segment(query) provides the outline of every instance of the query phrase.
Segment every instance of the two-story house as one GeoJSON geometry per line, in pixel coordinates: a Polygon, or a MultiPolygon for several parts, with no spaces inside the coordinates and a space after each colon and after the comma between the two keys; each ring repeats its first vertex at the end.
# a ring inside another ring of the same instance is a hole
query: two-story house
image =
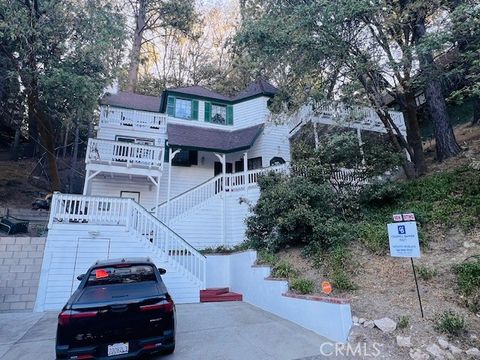
{"type": "MultiPolygon", "coordinates": [[[[199,302],[199,290],[206,288],[206,277],[219,271],[206,265],[206,259],[199,250],[210,247],[237,245],[244,240],[246,218],[249,212],[249,204],[254,204],[259,196],[257,181],[259,175],[268,171],[287,172],[290,156],[290,139],[303,124],[310,122],[356,129],[361,140],[362,131],[386,132],[381,122],[372,110],[359,107],[354,121],[342,121],[353,109],[324,107],[321,112],[313,113],[306,107],[295,116],[288,115],[282,126],[270,121],[269,102],[278,90],[266,81],[260,80],[253,83],[235,96],[225,96],[199,86],[168,89],[158,97],[124,93],[108,94],[102,99],[96,138],[89,139],[86,156],[86,178],[82,195],[57,193],[53,196],[48,233],[36,306],[37,310],[61,308],[78,283],[77,277],[97,259],[139,256],[150,256],[158,266],[168,269],[164,280],[177,302],[199,302]]],[[[402,114],[392,113],[398,126],[405,130],[402,114]]]]}

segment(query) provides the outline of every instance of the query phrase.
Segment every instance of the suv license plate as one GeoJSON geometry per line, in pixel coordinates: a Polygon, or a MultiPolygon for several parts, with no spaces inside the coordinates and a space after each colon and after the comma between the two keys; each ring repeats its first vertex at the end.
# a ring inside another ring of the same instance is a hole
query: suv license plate
{"type": "Polygon", "coordinates": [[[108,356],[112,356],[124,354],[128,353],[129,349],[129,345],[127,341],[126,343],[118,343],[110,345],[108,345],[108,356]]]}

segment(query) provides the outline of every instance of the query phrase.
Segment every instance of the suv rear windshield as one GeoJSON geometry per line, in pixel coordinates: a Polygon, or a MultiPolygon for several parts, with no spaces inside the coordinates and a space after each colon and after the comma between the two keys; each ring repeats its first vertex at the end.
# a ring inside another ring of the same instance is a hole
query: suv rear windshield
{"type": "Polygon", "coordinates": [[[123,264],[115,266],[107,266],[105,267],[92,269],[88,276],[88,279],[85,286],[90,286],[110,284],[122,284],[135,283],[147,281],[156,281],[157,279],[155,273],[154,267],[150,265],[136,265],[123,264]]]}

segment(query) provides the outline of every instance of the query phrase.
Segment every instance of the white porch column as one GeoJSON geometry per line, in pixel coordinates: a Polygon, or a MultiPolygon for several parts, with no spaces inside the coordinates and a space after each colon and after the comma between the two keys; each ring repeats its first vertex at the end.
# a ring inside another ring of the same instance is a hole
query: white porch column
{"type": "Polygon", "coordinates": [[[215,154],[220,161],[222,165],[222,195],[223,199],[222,204],[222,242],[225,247],[226,243],[226,185],[227,187],[226,180],[226,154],[219,154],[215,153],[215,154]]]}
{"type": "Polygon", "coordinates": [[[243,158],[244,176],[245,194],[246,196],[248,193],[248,156],[248,152],[246,152],[243,154],[243,158]]]}
{"type": "Polygon", "coordinates": [[[91,180],[101,172],[102,171],[96,171],[90,172],[90,170],[87,170],[85,178],[84,186],[83,190],[83,194],[84,196],[89,194],[89,191],[91,180]]]}
{"type": "MultiPolygon", "coordinates": [[[[178,149],[174,151],[173,152],[172,148],[169,148],[169,158],[168,156],[169,162],[168,160],[169,168],[168,178],[167,193],[167,203],[166,208],[167,206],[166,213],[166,225],[169,226],[170,218],[169,220],[170,214],[170,206],[171,190],[171,186],[172,168],[171,164],[174,157],[181,149],[178,149]]],[[[158,203],[157,205],[157,212],[158,210],[158,203]]]]}
{"type": "Polygon", "coordinates": [[[317,123],[314,119],[313,123],[314,135],[315,145],[315,149],[318,149],[319,147],[319,139],[317,127],[317,123]]]}
{"type": "Polygon", "coordinates": [[[155,208],[155,217],[159,218],[158,217],[158,209],[160,189],[160,175],[156,177],[156,180],[154,177],[148,176],[149,180],[156,186],[156,202],[157,206],[155,208]]]}

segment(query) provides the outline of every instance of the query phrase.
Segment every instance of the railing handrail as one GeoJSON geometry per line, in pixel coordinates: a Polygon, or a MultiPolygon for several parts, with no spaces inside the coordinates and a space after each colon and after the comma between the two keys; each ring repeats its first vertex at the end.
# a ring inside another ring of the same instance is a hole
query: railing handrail
{"type": "MultiPolygon", "coordinates": [[[[177,199],[184,197],[182,196],[187,195],[193,191],[199,189],[199,188],[207,186],[216,181],[222,177],[222,175],[217,175],[213,177],[212,177],[201,183],[185,191],[170,198],[170,201],[179,200],[177,199]]],[[[151,209],[151,211],[156,211],[154,210],[158,207],[159,208],[167,204],[168,200],[166,200],[151,209]]]]}
{"type": "Polygon", "coordinates": [[[117,225],[126,227],[159,251],[178,267],[187,272],[203,284],[205,283],[205,256],[196,249],[181,236],[150,213],[142,206],[132,199],[110,197],[55,193],[52,199],[49,227],[58,222],[75,223],[89,223],[97,225],[117,225]]]}
{"type": "Polygon", "coordinates": [[[180,235],[172,229],[167,225],[153,215],[141,205],[136,202],[132,199],[126,199],[131,201],[134,207],[136,207],[141,211],[145,212],[145,215],[149,217],[152,221],[157,222],[164,228],[173,234],[177,237],[182,240],[182,241],[187,247],[187,248],[193,252],[198,253],[198,255],[204,258],[206,258],[206,256],[202,254],[180,235]]]}
{"type": "Polygon", "coordinates": [[[144,149],[159,150],[163,149],[163,146],[148,145],[132,143],[130,142],[125,142],[107,139],[91,138],[88,139],[89,144],[91,141],[92,143],[97,142],[101,142],[119,145],[119,146],[132,147],[130,148],[144,149]]]}
{"type": "MultiPolygon", "coordinates": [[[[211,196],[205,199],[195,196],[196,193],[209,186],[216,186],[220,180],[220,188],[223,189],[223,174],[220,174],[182,193],[175,196],[170,199],[170,206],[175,207],[175,204],[189,197],[195,199],[197,203],[193,203],[189,206],[185,206],[185,210],[179,214],[172,212],[168,215],[169,219],[164,219],[167,221],[202,203],[216,195],[222,193],[222,191],[211,191],[211,196]]],[[[236,189],[254,184],[256,184],[256,177],[255,175],[272,171],[280,170],[288,168],[288,164],[282,164],[258,169],[248,170],[246,173],[242,172],[225,174],[225,189],[231,190],[236,189]],[[240,184],[233,184],[232,178],[240,178],[240,184]],[[246,184],[243,180],[246,174],[246,184]]],[[[152,213],[158,206],[158,210],[164,210],[168,204],[168,200],[167,200],[152,208],[152,213]]]]}

